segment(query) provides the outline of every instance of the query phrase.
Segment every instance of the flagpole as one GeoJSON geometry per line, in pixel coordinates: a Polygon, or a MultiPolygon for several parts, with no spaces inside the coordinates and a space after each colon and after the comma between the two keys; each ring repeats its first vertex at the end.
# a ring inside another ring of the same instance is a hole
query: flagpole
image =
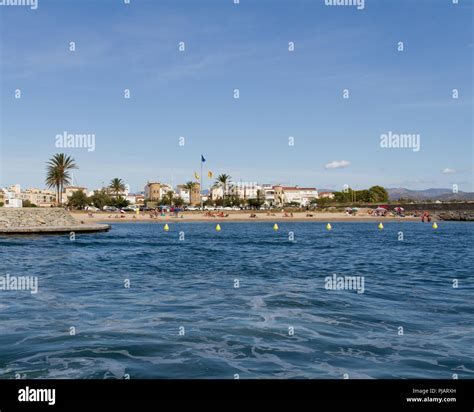
{"type": "Polygon", "coordinates": [[[203,210],[203,206],[202,189],[203,171],[203,162],[202,160],[203,158],[201,154],[201,166],[200,183],[200,196],[201,210],[203,210]]]}

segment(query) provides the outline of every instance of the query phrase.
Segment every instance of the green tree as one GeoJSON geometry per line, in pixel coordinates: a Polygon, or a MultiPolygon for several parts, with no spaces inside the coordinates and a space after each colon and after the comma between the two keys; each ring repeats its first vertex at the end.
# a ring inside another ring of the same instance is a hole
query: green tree
{"type": "Polygon", "coordinates": [[[211,206],[215,205],[216,206],[224,206],[224,200],[221,198],[217,198],[219,199],[210,200],[209,205],[211,206]]]}
{"type": "MultiPolygon", "coordinates": [[[[197,182],[189,181],[184,184],[184,188],[189,191],[189,204],[191,200],[191,194],[193,190],[194,189],[196,184],[198,184],[197,182]]],[[[184,204],[184,201],[183,202],[184,204]]]]}
{"type": "Polygon", "coordinates": [[[113,178],[115,179],[112,179],[109,185],[109,188],[112,193],[117,196],[118,195],[124,192],[126,188],[126,186],[122,179],[118,178],[113,178]]]}
{"type": "Polygon", "coordinates": [[[184,184],[184,188],[188,190],[190,193],[194,187],[196,183],[197,182],[189,181],[184,184]]]}
{"type": "Polygon", "coordinates": [[[90,198],[92,204],[96,207],[102,210],[104,206],[108,206],[112,204],[112,200],[110,196],[106,193],[103,191],[94,191],[94,193],[90,198]]]}
{"type": "Polygon", "coordinates": [[[70,170],[78,168],[76,164],[74,163],[74,159],[64,153],[54,154],[53,158],[48,161],[47,165],[46,184],[50,187],[55,187],[57,195],[56,199],[59,206],[61,203],[61,198],[64,187],[70,184],[71,180],[70,170]]]}
{"type": "Polygon", "coordinates": [[[372,202],[378,203],[387,202],[389,199],[388,193],[384,187],[380,186],[373,186],[368,189],[372,202]]]}
{"type": "Polygon", "coordinates": [[[367,202],[372,202],[372,198],[371,194],[369,190],[360,190],[356,192],[356,197],[357,201],[362,202],[369,203],[367,202]]]}
{"type": "Polygon", "coordinates": [[[297,208],[301,207],[300,203],[293,201],[290,202],[285,204],[286,207],[295,207],[293,208],[299,207],[297,208]]]}
{"type": "Polygon", "coordinates": [[[265,201],[263,191],[259,189],[257,191],[257,197],[253,199],[249,199],[248,202],[249,206],[254,207],[257,209],[260,209],[262,205],[263,205],[265,201]]]}
{"type": "Polygon", "coordinates": [[[119,196],[111,198],[110,205],[115,207],[120,208],[126,207],[130,204],[129,203],[126,199],[121,196],[119,196]]]}
{"type": "Polygon", "coordinates": [[[167,205],[171,206],[173,204],[174,196],[174,192],[172,191],[168,191],[163,197],[161,202],[163,205],[167,205]]]}
{"type": "Polygon", "coordinates": [[[225,204],[225,199],[227,194],[228,188],[228,186],[231,180],[231,176],[226,174],[220,174],[217,178],[215,183],[223,188],[223,196],[224,202],[225,204]]]}
{"type": "Polygon", "coordinates": [[[78,209],[82,209],[86,206],[90,205],[91,203],[91,199],[81,190],[77,190],[72,194],[68,201],[68,206],[78,209]]]}
{"type": "Polygon", "coordinates": [[[234,195],[230,195],[232,196],[227,196],[226,198],[222,203],[224,207],[237,206],[238,206],[244,203],[244,200],[239,197],[240,196],[234,195]]]}
{"type": "Polygon", "coordinates": [[[184,205],[184,200],[179,196],[178,196],[173,199],[174,204],[176,207],[180,207],[184,205]]]}
{"type": "Polygon", "coordinates": [[[350,195],[349,191],[347,192],[334,192],[334,201],[337,203],[344,203],[350,201],[350,195]]]}

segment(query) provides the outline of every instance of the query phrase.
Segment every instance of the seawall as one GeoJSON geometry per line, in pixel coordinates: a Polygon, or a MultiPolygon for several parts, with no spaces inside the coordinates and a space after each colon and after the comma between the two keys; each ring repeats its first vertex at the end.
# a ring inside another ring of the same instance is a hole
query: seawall
{"type": "Polygon", "coordinates": [[[10,208],[0,207],[0,234],[33,234],[42,233],[47,234],[77,232],[94,232],[109,231],[110,225],[86,223],[78,221],[65,210],[60,208],[10,208]]]}

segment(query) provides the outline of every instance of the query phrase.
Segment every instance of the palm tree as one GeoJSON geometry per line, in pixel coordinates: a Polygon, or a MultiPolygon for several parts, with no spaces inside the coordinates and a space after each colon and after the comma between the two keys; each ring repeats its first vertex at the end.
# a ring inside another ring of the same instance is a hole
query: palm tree
{"type": "Polygon", "coordinates": [[[188,190],[191,194],[191,192],[193,189],[196,183],[197,182],[189,181],[184,185],[184,188],[188,190]]]}
{"type": "Polygon", "coordinates": [[[57,195],[57,204],[60,205],[61,201],[60,197],[62,196],[63,188],[71,183],[71,176],[69,171],[73,169],[77,169],[79,167],[74,163],[74,159],[64,153],[54,154],[53,158],[48,161],[47,165],[46,184],[50,187],[55,187],[57,195]]]}
{"type": "Polygon", "coordinates": [[[216,184],[219,186],[223,187],[223,200],[225,200],[225,197],[227,192],[228,184],[230,183],[231,177],[230,175],[225,174],[221,174],[217,177],[216,182],[216,184]]]}
{"type": "Polygon", "coordinates": [[[165,205],[170,205],[170,207],[173,203],[174,197],[174,192],[170,190],[164,195],[162,200],[165,205]]]}
{"type": "Polygon", "coordinates": [[[189,203],[191,203],[191,195],[196,183],[192,181],[188,181],[182,186],[188,191],[189,195],[189,203]]]}
{"type": "Polygon", "coordinates": [[[126,188],[126,184],[121,180],[123,179],[116,178],[112,179],[109,185],[109,189],[111,190],[113,194],[118,195],[124,192],[126,188]]]}

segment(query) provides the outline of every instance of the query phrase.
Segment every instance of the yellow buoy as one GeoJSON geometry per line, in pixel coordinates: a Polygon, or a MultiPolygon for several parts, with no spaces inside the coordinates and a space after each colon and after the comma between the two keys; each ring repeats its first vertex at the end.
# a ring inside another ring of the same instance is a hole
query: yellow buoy
{"type": "Polygon", "coordinates": [[[168,224],[165,224],[164,226],[164,230],[167,231],[169,231],[170,228],[169,228],[168,224]]]}
{"type": "Polygon", "coordinates": [[[332,230],[332,227],[330,223],[327,223],[326,228],[328,231],[332,230]]]}
{"type": "Polygon", "coordinates": [[[219,224],[217,224],[215,230],[217,231],[221,231],[221,228],[219,224]]]}
{"type": "Polygon", "coordinates": [[[378,228],[380,230],[384,229],[384,227],[382,223],[379,223],[378,228]]]}
{"type": "Polygon", "coordinates": [[[278,225],[275,223],[273,227],[273,230],[276,231],[279,229],[278,225]]]}
{"type": "Polygon", "coordinates": [[[433,229],[437,229],[438,227],[438,226],[436,222],[434,222],[432,226],[433,229]]]}

